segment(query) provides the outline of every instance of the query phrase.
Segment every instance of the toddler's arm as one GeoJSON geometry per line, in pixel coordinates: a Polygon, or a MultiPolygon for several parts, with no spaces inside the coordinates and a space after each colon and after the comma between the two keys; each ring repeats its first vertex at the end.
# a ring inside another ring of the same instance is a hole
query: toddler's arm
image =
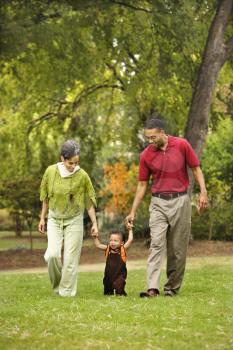
{"type": "Polygon", "coordinates": [[[133,232],[132,227],[130,227],[128,233],[128,239],[124,245],[124,248],[127,249],[128,249],[133,241],[133,232]]]}
{"type": "Polygon", "coordinates": [[[94,243],[96,247],[102,250],[106,250],[107,249],[107,245],[102,244],[99,240],[97,236],[93,236],[94,243]]]}

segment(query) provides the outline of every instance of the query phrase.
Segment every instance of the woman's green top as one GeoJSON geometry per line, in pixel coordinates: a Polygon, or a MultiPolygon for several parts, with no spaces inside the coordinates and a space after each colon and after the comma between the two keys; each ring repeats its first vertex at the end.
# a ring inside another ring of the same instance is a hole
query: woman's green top
{"type": "Polygon", "coordinates": [[[75,216],[79,213],[84,211],[85,208],[88,209],[93,205],[97,206],[96,205],[96,200],[94,188],[88,175],[83,169],[80,169],[69,177],[61,177],[60,173],[56,164],[48,167],[45,172],[43,176],[40,188],[40,200],[42,201],[46,199],[48,200],[49,208],[52,212],[54,217],[61,218],[67,218],[75,216]]]}

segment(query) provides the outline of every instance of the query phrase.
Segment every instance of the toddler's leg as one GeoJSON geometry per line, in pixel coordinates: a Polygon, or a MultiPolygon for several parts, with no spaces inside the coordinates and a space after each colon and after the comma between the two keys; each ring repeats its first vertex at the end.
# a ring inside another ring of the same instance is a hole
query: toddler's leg
{"type": "Polygon", "coordinates": [[[103,280],[104,288],[104,295],[113,295],[114,293],[114,289],[112,284],[110,280],[105,276],[103,280]]]}
{"type": "Polygon", "coordinates": [[[124,276],[120,275],[121,276],[118,276],[116,280],[115,280],[113,284],[114,288],[116,291],[116,295],[121,295],[126,296],[127,294],[124,289],[126,284],[126,282],[124,276]]]}

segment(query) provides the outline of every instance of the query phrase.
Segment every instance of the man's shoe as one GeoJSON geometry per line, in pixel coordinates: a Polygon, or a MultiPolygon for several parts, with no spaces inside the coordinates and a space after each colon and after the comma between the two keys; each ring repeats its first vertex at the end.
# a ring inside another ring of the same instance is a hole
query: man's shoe
{"type": "Polygon", "coordinates": [[[171,290],[167,290],[165,291],[164,292],[164,296],[167,296],[172,297],[176,295],[177,294],[173,291],[171,290]]]}
{"type": "Polygon", "coordinates": [[[141,299],[142,298],[158,297],[159,295],[159,291],[156,289],[149,289],[145,292],[141,292],[140,295],[141,299]]]}

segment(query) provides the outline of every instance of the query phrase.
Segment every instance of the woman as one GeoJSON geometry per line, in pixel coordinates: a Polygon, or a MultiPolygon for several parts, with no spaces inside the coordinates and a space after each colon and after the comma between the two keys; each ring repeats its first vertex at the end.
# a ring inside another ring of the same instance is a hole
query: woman
{"type": "Polygon", "coordinates": [[[38,228],[41,233],[45,234],[45,218],[48,210],[48,221],[47,226],[48,246],[44,257],[48,264],[48,270],[50,279],[54,292],[62,296],[75,296],[77,288],[77,270],[82,246],[83,236],[83,214],[85,207],[92,222],[92,234],[97,234],[98,232],[95,210],[96,203],[95,194],[91,181],[87,173],[79,167],[79,159],[80,149],[78,144],[72,140],[68,140],[61,146],[61,162],[48,167],[45,172],[41,183],[40,194],[40,199],[42,202],[42,207],[41,216],[38,228]],[[64,246],[63,265],[61,259],[61,253],[64,240],[64,246]]]}

